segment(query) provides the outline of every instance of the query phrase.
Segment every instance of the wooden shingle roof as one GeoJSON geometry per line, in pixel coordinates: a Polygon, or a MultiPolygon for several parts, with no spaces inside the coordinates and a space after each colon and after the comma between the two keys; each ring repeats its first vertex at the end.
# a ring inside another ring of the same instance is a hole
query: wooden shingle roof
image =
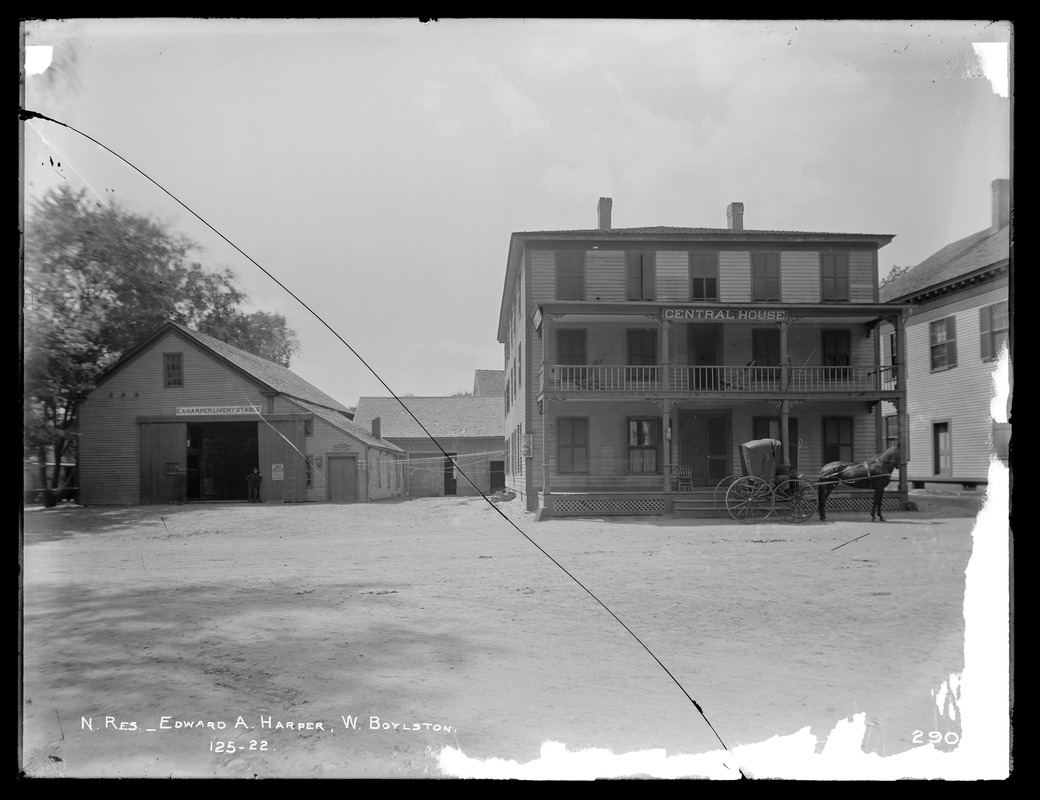
{"type": "Polygon", "coordinates": [[[476,370],[475,373],[473,396],[494,396],[503,397],[505,386],[505,370],[476,370]]]}
{"type": "Polygon", "coordinates": [[[422,428],[402,406],[402,401],[434,438],[471,438],[504,437],[504,397],[500,394],[496,396],[413,397],[402,397],[400,402],[392,397],[360,397],[355,415],[355,422],[369,430],[373,419],[380,418],[380,433],[383,438],[415,438],[427,436],[422,428]]]}
{"type": "Polygon", "coordinates": [[[905,301],[920,295],[940,290],[944,287],[977,273],[1006,266],[1010,256],[1010,228],[1005,226],[997,230],[988,228],[947,245],[919,264],[880,287],[880,298],[882,302],[905,301]]]}

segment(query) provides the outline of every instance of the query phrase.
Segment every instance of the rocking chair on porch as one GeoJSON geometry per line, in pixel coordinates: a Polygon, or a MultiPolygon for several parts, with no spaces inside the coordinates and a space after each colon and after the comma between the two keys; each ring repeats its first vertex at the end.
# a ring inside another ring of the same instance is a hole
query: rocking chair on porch
{"type": "Polygon", "coordinates": [[[693,491],[693,486],[692,467],[688,466],[676,466],[676,487],[678,491],[693,491]]]}

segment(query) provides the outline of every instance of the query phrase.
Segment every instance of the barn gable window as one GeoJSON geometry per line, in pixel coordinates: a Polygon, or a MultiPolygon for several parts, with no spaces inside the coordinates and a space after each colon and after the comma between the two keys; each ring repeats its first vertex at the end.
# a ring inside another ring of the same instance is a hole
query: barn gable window
{"type": "Polygon", "coordinates": [[[183,353],[163,353],[164,387],[184,387],[183,358],[183,353]]]}

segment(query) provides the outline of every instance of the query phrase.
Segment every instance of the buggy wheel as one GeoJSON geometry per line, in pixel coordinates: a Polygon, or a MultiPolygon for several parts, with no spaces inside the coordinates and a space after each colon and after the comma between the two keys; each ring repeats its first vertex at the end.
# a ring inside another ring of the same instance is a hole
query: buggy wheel
{"type": "Polygon", "coordinates": [[[726,508],[732,518],[741,522],[749,524],[762,521],[772,513],[774,500],[772,489],[766,481],[757,477],[749,476],[738,478],[729,488],[726,495],[726,508]]]}
{"type": "Polygon", "coordinates": [[[729,475],[720,481],[717,485],[714,491],[714,502],[716,510],[720,510],[726,506],[726,496],[730,487],[737,478],[733,475],[729,475]]]}
{"type": "Polygon", "coordinates": [[[789,522],[796,523],[801,523],[812,517],[816,512],[818,505],[818,497],[817,486],[812,482],[799,478],[793,478],[781,483],[775,490],[775,505],[782,518],[789,522]]]}

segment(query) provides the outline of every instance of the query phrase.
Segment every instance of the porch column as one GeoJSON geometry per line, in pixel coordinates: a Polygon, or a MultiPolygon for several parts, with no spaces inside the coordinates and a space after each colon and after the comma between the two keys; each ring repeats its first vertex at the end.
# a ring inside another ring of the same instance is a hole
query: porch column
{"type": "Polygon", "coordinates": [[[789,474],[791,461],[790,457],[789,418],[787,391],[791,377],[788,353],[788,321],[779,322],[780,338],[781,382],[780,413],[780,436],[782,444],[782,456],[781,471],[789,474]]]}
{"type": "Polygon", "coordinates": [[[905,332],[909,310],[904,310],[896,317],[895,324],[897,363],[896,387],[899,392],[899,398],[897,404],[898,434],[898,443],[900,455],[898,490],[904,493],[908,491],[907,465],[909,452],[909,428],[907,400],[906,369],[907,371],[905,332]]]}
{"type": "Polygon", "coordinates": [[[670,324],[664,320],[662,315],[661,326],[662,333],[661,338],[661,348],[660,361],[662,373],[661,380],[661,387],[663,391],[669,391],[670,387],[670,365],[669,342],[668,335],[670,324]]]}
{"type": "Polygon", "coordinates": [[[662,447],[664,458],[664,462],[662,466],[663,482],[663,489],[667,494],[672,491],[671,441],[668,435],[670,420],[670,413],[671,403],[667,398],[660,401],[661,409],[661,425],[662,447]]]}
{"type": "Polygon", "coordinates": [[[550,386],[551,377],[551,366],[548,358],[552,326],[551,321],[553,315],[544,313],[542,331],[542,399],[539,410],[541,415],[542,433],[541,451],[543,484],[542,489],[545,501],[545,507],[551,507],[548,501],[551,494],[549,460],[549,401],[545,398],[546,387],[550,386]]]}

